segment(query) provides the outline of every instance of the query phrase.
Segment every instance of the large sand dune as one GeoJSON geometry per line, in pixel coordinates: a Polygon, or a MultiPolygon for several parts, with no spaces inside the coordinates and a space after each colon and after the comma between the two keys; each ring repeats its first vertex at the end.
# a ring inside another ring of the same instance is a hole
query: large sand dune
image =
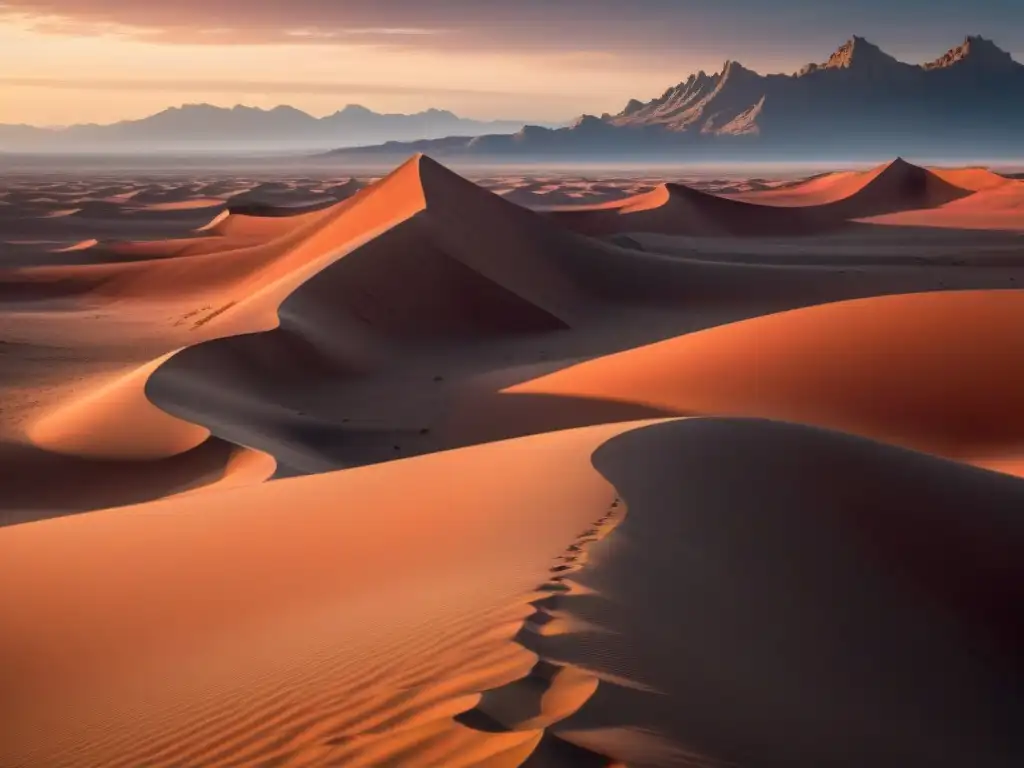
{"type": "Polygon", "coordinates": [[[1012,456],[1024,461],[1024,340],[1018,332],[1024,320],[1024,291],[962,291],[883,297],[823,305],[739,322],[591,361],[508,388],[506,393],[634,402],[664,411],[683,414],[756,416],[829,427],[970,461],[1012,456]]]}
{"type": "Polygon", "coordinates": [[[0,609],[0,766],[751,766],[1018,766],[1024,753],[1015,719],[1024,682],[1020,674],[1024,475],[1024,361],[1020,182],[980,169],[926,169],[904,162],[801,180],[621,177],[491,176],[474,183],[419,155],[382,179],[259,178],[16,179],[0,193],[0,609]]]}
{"type": "Polygon", "coordinates": [[[853,220],[910,210],[931,209],[966,197],[991,183],[976,173],[935,172],[898,159],[869,172],[839,174],[821,177],[795,186],[724,197],[707,193],[681,184],[665,184],[641,195],[600,205],[554,211],[550,214],[573,229],[593,235],[605,235],[620,232],[653,232],[666,234],[707,236],[730,235],[760,236],[808,234],[848,227],[853,220]]]}

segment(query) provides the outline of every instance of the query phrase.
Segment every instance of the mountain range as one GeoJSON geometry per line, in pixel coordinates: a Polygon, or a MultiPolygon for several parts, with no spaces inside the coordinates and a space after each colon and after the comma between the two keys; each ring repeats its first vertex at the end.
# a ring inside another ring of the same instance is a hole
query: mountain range
{"type": "Polygon", "coordinates": [[[714,159],[739,156],[842,155],[921,155],[1019,157],[1024,117],[1024,66],[988,39],[972,35],[937,59],[921,64],[902,63],[862,37],[852,37],[823,62],[808,64],[795,73],[762,75],[730,60],[716,74],[696,73],[649,101],[630,100],[618,114],[584,115],[567,127],[525,126],[514,134],[386,143],[329,153],[344,158],[406,156],[412,152],[425,152],[438,156],[507,159],[662,157],[666,155],[699,156],[714,159]]]}
{"type": "Polygon", "coordinates": [[[359,105],[350,105],[328,116],[317,118],[291,106],[280,106],[270,109],[241,106],[226,108],[205,104],[189,104],[170,108],[145,118],[104,125],[82,124],[61,128],[47,128],[25,125],[0,125],[0,151],[78,152],[82,151],[115,152],[208,150],[301,151],[321,151],[339,147],[385,142],[436,138],[455,134],[466,136],[511,134],[523,128],[525,121],[480,121],[460,117],[447,110],[430,109],[413,114],[381,114],[359,105]]]}

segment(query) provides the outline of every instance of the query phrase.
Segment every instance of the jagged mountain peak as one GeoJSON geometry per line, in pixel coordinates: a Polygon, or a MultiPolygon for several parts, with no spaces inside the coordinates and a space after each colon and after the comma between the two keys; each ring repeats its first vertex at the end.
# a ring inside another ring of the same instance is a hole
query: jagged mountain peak
{"type": "Polygon", "coordinates": [[[875,68],[879,66],[900,65],[899,61],[865,38],[854,35],[833,52],[826,62],[818,64],[809,64],[801,70],[800,74],[823,70],[838,70],[868,68],[875,68]]]}
{"type": "Polygon", "coordinates": [[[601,118],[590,114],[582,114],[570,124],[570,128],[575,129],[584,129],[597,127],[605,124],[601,118]]]}
{"type": "Polygon", "coordinates": [[[739,74],[756,74],[754,71],[746,67],[739,62],[734,60],[726,60],[722,67],[721,73],[722,77],[739,74]]]}
{"type": "Polygon", "coordinates": [[[620,114],[628,116],[640,110],[644,107],[644,103],[635,98],[630,100],[620,114]]]}
{"type": "Polygon", "coordinates": [[[924,69],[946,69],[962,63],[968,63],[989,68],[1009,68],[1017,65],[1010,54],[998,46],[992,41],[979,35],[967,36],[961,44],[952,48],[939,58],[924,65],[924,69]]]}

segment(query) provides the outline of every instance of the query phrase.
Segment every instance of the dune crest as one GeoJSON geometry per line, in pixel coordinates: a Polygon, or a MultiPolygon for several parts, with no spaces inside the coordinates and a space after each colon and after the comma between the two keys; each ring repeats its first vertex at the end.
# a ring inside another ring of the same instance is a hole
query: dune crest
{"type": "Polygon", "coordinates": [[[0,185],[0,487],[0,764],[108,768],[148,766],[620,766],[700,768],[850,765],[1009,768],[1024,760],[1019,710],[1024,480],[1024,356],[1020,242],[1011,225],[1021,183],[980,169],[930,170],[898,160],[870,171],[803,179],[568,179],[544,175],[467,180],[420,154],[377,181],[279,175],[83,181],[18,178],[0,185]],[[589,197],[605,204],[533,211],[514,203],[589,197]]]}
{"type": "Polygon", "coordinates": [[[988,181],[975,174],[935,172],[897,159],[868,172],[833,174],[790,187],[726,196],[710,194],[683,184],[668,183],[637,196],[605,204],[552,211],[549,215],[572,229],[591,235],[643,232],[709,237],[725,235],[766,236],[811,234],[845,228],[854,220],[902,211],[931,209],[958,200],[987,187],[988,181]],[[969,186],[956,186],[957,178],[969,186]]]}
{"type": "MultiPolygon", "coordinates": [[[[464,696],[515,681],[536,666],[537,656],[512,640],[534,608],[529,602],[551,596],[571,568],[553,559],[611,508],[615,493],[588,462],[594,447],[623,427],[607,426],[440,454],[392,464],[220,492],[194,494],[127,510],[113,510],[7,529],[0,539],[0,570],[63,594],[63,599],[38,601],[27,592],[0,591],[8,627],[3,639],[5,689],[18,693],[19,711],[5,711],[1,755],[59,765],[70,759],[93,763],[162,765],[213,759],[225,733],[235,733],[234,754],[250,750],[262,760],[310,751],[321,760],[349,754],[353,764],[373,764],[383,753],[398,755],[442,730],[478,749],[496,735],[444,719],[474,708],[478,699],[464,696]],[[281,711],[274,719],[299,726],[298,741],[273,747],[243,724],[273,705],[281,711]],[[325,652],[316,694],[335,711],[303,714],[309,681],[302,666],[325,652]],[[118,698],[151,724],[144,732],[120,727],[97,742],[89,725],[125,723],[118,698]],[[140,697],[124,684],[153,664],[178,671],[140,697]],[[425,707],[440,708],[424,734],[396,727],[425,707]],[[177,711],[173,703],[184,691],[208,701],[212,711],[177,711]],[[376,721],[397,719],[392,735],[351,740],[376,721]],[[441,545],[410,550],[397,558],[395,550],[430,533],[441,545]],[[418,680],[408,709],[392,698],[407,679],[418,680]],[[433,481],[441,475],[465,478],[457,498],[433,481]],[[408,578],[422,582],[413,605],[399,597],[408,578]],[[101,635],[76,630],[85,622],[102,621],[112,630],[101,635]],[[359,577],[371,563],[389,563],[373,581],[359,577]],[[350,607],[345,616],[324,615],[324,608],[340,601],[350,607]],[[364,669],[383,676],[362,694],[364,669]],[[464,649],[475,648],[476,669],[462,664],[464,649]],[[85,593],[93,595],[88,618],[78,608],[85,593]],[[228,675],[205,678],[203,672],[220,664],[228,675]],[[248,634],[248,652],[230,640],[248,634]],[[283,685],[286,699],[275,705],[273,692],[283,685]],[[124,611],[143,594],[148,595],[136,611],[124,611]],[[248,529],[243,543],[235,538],[238,524],[248,529]],[[339,498],[353,514],[336,514],[339,498]],[[317,595],[308,591],[310,578],[321,585],[317,595]],[[160,545],[137,547],[140,536],[160,545]],[[282,633],[282,611],[293,626],[282,633]],[[387,658],[405,659],[397,668],[388,666],[387,658]],[[356,612],[372,623],[351,622],[356,612]],[[80,694],[66,696],[69,682],[80,694]],[[177,572],[183,556],[189,568],[177,572]],[[193,733],[185,743],[176,734],[193,733]]],[[[537,727],[524,722],[520,737],[538,738],[537,727]]]]}
{"type": "MultiPolygon", "coordinates": [[[[269,331],[278,328],[280,304],[310,280],[336,264],[333,291],[343,311],[324,316],[316,295],[333,288],[324,284],[315,290],[313,312],[293,306],[289,323],[315,334],[317,326],[348,327],[352,341],[319,340],[359,367],[374,358],[360,325],[374,335],[409,337],[420,335],[497,331],[526,332],[566,328],[564,320],[520,297],[526,293],[563,309],[581,305],[570,282],[538,259],[532,272],[526,259],[511,262],[513,242],[495,254],[467,251],[468,240],[490,219],[496,228],[509,227],[504,218],[522,213],[528,224],[534,217],[465,181],[428,159],[418,155],[380,182],[331,207],[309,214],[266,218],[288,224],[278,229],[242,230],[243,238],[262,236],[260,245],[209,252],[205,260],[217,259],[238,274],[224,273],[230,293],[204,313],[190,313],[189,324],[207,339],[269,331]],[[397,271],[418,271],[420,294],[401,290],[392,304],[380,299],[397,271]],[[451,216],[478,207],[482,221],[462,235],[451,216]],[[423,242],[445,233],[429,250],[423,242]]],[[[114,460],[155,460],[189,451],[209,436],[209,430],[173,416],[151,403],[147,395],[151,375],[181,352],[176,349],[58,407],[29,426],[26,433],[35,445],[58,453],[114,460]]],[[[207,285],[214,281],[202,256],[188,256],[188,246],[179,255],[152,262],[139,261],[121,266],[121,273],[102,286],[104,296],[115,296],[119,285],[136,294],[168,273],[193,273],[203,270],[207,285]]],[[[232,242],[227,230],[215,234],[232,242]]],[[[229,215],[217,227],[233,221],[229,215]]],[[[261,223],[263,218],[243,217],[261,223]]]]}

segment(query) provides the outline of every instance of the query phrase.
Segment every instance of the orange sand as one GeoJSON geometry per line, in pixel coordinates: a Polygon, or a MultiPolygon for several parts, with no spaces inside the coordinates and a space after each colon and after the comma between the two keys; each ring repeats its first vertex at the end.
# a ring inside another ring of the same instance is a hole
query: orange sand
{"type": "Polygon", "coordinates": [[[923,169],[898,160],[866,173],[834,173],[803,181],[491,176],[474,183],[419,155],[381,180],[178,178],[91,182],[67,177],[14,178],[0,187],[0,593],[0,766],[225,766],[916,766],[1006,768],[1024,762],[1018,718],[1024,540],[1024,363],[1020,183],[981,169],[923,169]]]}

